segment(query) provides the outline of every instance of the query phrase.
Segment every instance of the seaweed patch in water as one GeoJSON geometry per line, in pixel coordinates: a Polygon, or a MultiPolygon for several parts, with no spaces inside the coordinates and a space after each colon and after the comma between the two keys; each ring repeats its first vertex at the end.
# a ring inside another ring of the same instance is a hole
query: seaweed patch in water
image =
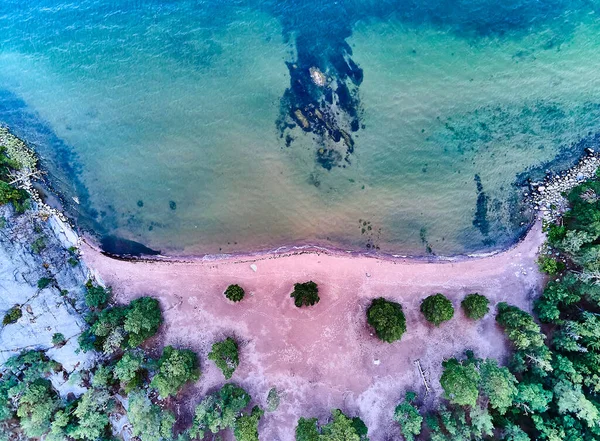
{"type": "Polygon", "coordinates": [[[476,212],[474,217],[473,224],[480,231],[483,236],[487,237],[489,233],[489,222],[487,218],[488,204],[488,197],[484,191],[482,183],[479,175],[475,173],[474,180],[476,184],[477,193],[476,212]]]}
{"type": "MultiPolygon", "coordinates": [[[[363,71],[352,59],[352,50],[346,40],[351,34],[351,23],[342,21],[347,14],[346,7],[341,3],[330,6],[324,13],[331,15],[330,20],[316,20],[313,26],[301,27],[299,33],[297,23],[293,20],[284,24],[288,33],[295,36],[296,56],[294,60],[286,63],[290,76],[290,84],[281,99],[280,115],[276,123],[281,139],[285,140],[285,145],[290,146],[294,139],[288,132],[299,127],[302,131],[316,135],[317,152],[316,162],[328,170],[350,163],[349,156],[353,153],[355,144],[353,133],[360,129],[362,112],[358,93],[358,89],[363,80],[363,71]],[[320,25],[327,27],[319,30],[320,25]]],[[[302,21],[307,19],[301,5],[287,5],[292,9],[286,10],[286,14],[298,14],[297,19],[302,21]]]]}
{"type": "Polygon", "coordinates": [[[112,235],[106,235],[101,240],[101,246],[103,251],[110,254],[125,256],[132,256],[139,257],[145,255],[157,255],[161,252],[152,249],[138,242],[122,238],[112,235]]]}

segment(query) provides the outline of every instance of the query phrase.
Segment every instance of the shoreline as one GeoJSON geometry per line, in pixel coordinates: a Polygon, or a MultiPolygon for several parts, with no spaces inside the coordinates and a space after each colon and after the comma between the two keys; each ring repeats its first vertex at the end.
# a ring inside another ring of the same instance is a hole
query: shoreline
{"type": "MultiPolygon", "coordinates": [[[[193,264],[200,262],[216,263],[221,262],[252,262],[308,254],[372,259],[397,263],[453,263],[487,258],[510,251],[524,241],[539,221],[551,220],[561,215],[564,210],[564,199],[562,193],[594,176],[600,164],[600,153],[588,147],[577,162],[568,169],[557,172],[551,172],[547,170],[545,178],[536,182],[528,181],[529,190],[523,190],[523,201],[535,213],[519,237],[507,246],[487,251],[483,250],[470,253],[450,255],[407,255],[369,250],[349,250],[333,246],[332,247],[313,244],[291,245],[284,245],[269,249],[231,253],[181,255],[175,254],[143,254],[139,256],[111,253],[102,249],[99,238],[94,233],[81,229],[75,219],[66,212],[64,196],[58,193],[47,179],[42,177],[48,173],[40,164],[34,150],[24,141],[13,134],[8,127],[0,126],[0,141],[2,137],[14,146],[18,154],[23,154],[33,159],[35,164],[24,172],[19,187],[26,190],[35,204],[35,208],[43,218],[55,216],[62,225],[71,227],[70,234],[76,236],[80,246],[84,244],[87,249],[119,261],[193,264]],[[62,208],[56,208],[43,201],[39,188],[35,187],[41,187],[43,192],[58,200],[62,208]]],[[[61,233],[66,234],[62,229],[61,233]]]]}
{"type": "Polygon", "coordinates": [[[193,265],[199,263],[220,263],[224,262],[237,263],[249,263],[301,255],[314,255],[319,256],[324,255],[332,257],[348,257],[358,259],[364,258],[395,263],[412,263],[449,264],[472,260],[477,260],[491,257],[505,253],[517,247],[525,241],[542,218],[537,214],[527,226],[523,234],[508,246],[499,249],[486,252],[478,252],[448,256],[436,255],[420,256],[393,254],[374,251],[367,251],[345,250],[341,248],[312,245],[285,245],[269,250],[233,253],[194,255],[185,256],[179,255],[144,255],[140,256],[120,255],[104,251],[94,237],[88,233],[80,232],[76,233],[87,250],[97,253],[114,260],[119,261],[137,263],[172,263],[193,265]]]}

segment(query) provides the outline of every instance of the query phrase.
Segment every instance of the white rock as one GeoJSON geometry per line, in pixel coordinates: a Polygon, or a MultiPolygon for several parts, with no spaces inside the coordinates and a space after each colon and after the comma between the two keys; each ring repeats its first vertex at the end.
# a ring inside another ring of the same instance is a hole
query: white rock
{"type": "Polygon", "coordinates": [[[257,265],[255,264],[251,264],[250,267],[254,272],[257,272],[257,265]]]}

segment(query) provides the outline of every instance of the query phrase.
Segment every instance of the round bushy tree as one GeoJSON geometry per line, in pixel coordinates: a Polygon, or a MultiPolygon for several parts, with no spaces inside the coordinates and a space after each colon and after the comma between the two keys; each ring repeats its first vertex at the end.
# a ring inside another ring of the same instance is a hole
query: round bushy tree
{"type": "Polygon", "coordinates": [[[442,294],[439,293],[425,298],[421,304],[420,310],[424,315],[427,320],[437,326],[439,326],[442,322],[450,320],[454,314],[454,309],[451,302],[442,294]]]}
{"type": "Polygon", "coordinates": [[[483,318],[489,311],[489,301],[486,297],[476,293],[466,296],[461,303],[461,305],[464,310],[466,315],[470,318],[476,320],[483,318]]]}
{"type": "Polygon", "coordinates": [[[199,379],[200,373],[198,366],[197,356],[193,351],[185,349],[180,350],[169,346],[164,348],[162,356],[158,361],[158,372],[152,380],[150,386],[157,389],[161,398],[176,395],[183,387],[188,382],[193,382],[199,379]]]}
{"type": "Polygon", "coordinates": [[[226,379],[230,379],[239,364],[238,346],[234,339],[229,337],[224,340],[214,343],[211,351],[208,355],[208,359],[212,360],[223,373],[226,379]]]}
{"type": "Polygon", "coordinates": [[[231,284],[233,285],[228,286],[224,294],[226,298],[234,302],[238,302],[242,300],[244,298],[245,292],[243,288],[236,284],[231,284]]]}
{"type": "Polygon", "coordinates": [[[406,320],[400,304],[395,302],[389,301],[383,298],[378,298],[373,300],[367,311],[367,321],[375,330],[377,336],[383,341],[390,343],[401,339],[402,335],[406,330],[406,320]]]}
{"type": "Polygon", "coordinates": [[[294,286],[294,290],[290,296],[294,299],[294,303],[296,307],[311,306],[319,302],[320,298],[318,294],[318,288],[316,282],[311,281],[303,283],[296,283],[294,286]]]}

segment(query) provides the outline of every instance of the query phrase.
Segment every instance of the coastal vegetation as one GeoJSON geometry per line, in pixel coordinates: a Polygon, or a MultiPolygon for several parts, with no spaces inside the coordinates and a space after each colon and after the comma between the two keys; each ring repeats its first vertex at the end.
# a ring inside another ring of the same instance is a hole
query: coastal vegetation
{"type": "Polygon", "coordinates": [[[232,284],[234,285],[229,285],[224,294],[226,298],[232,301],[233,302],[238,302],[242,300],[244,298],[245,294],[243,288],[236,284],[232,284]]]}
{"type": "Polygon", "coordinates": [[[427,321],[433,324],[437,327],[442,323],[451,319],[454,314],[454,309],[451,302],[442,294],[439,293],[434,295],[429,296],[422,301],[420,309],[427,321]]]}
{"type": "Polygon", "coordinates": [[[378,298],[373,300],[367,311],[367,322],[374,328],[378,338],[385,342],[390,343],[400,340],[402,336],[406,331],[406,320],[400,304],[395,302],[389,301],[383,298],[378,298]]]}
{"type": "Polygon", "coordinates": [[[310,281],[303,283],[297,283],[294,285],[294,289],[290,296],[290,297],[294,298],[294,303],[296,307],[311,306],[319,302],[320,298],[318,294],[318,287],[316,283],[312,281],[310,281]]]}

